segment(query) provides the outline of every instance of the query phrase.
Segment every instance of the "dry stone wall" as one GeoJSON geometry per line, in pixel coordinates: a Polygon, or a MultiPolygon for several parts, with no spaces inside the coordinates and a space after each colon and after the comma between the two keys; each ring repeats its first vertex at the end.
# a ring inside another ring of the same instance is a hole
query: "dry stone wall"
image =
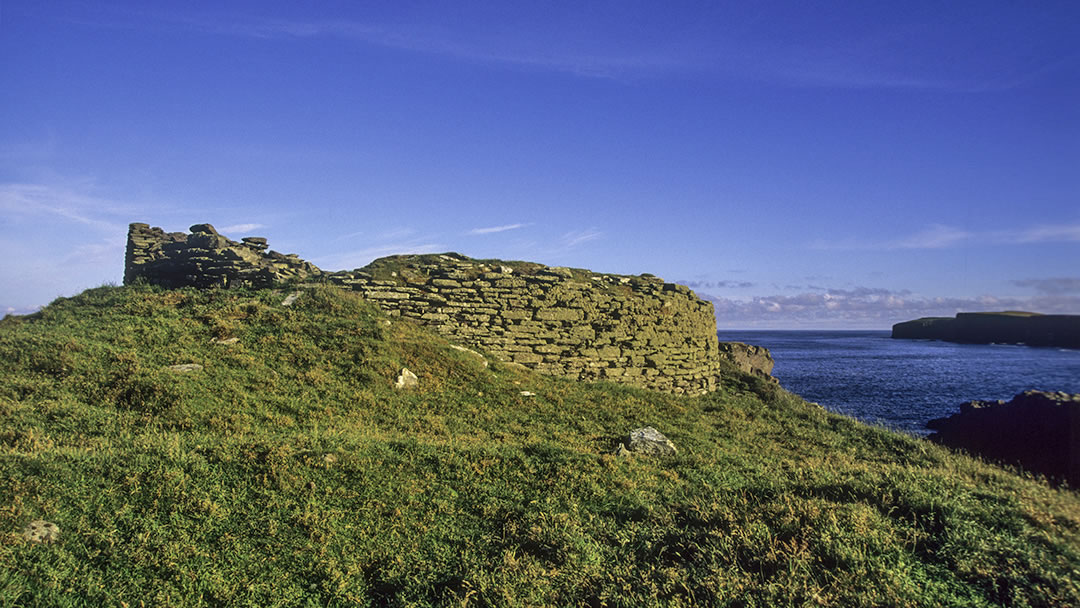
{"type": "Polygon", "coordinates": [[[360,270],[327,274],[328,281],[354,289],[392,314],[416,320],[457,341],[482,347],[500,359],[528,366],[540,372],[586,380],[606,379],[632,385],[678,392],[702,392],[714,389],[721,367],[713,305],[696,297],[690,289],[649,275],[625,276],[594,273],[586,270],[548,267],[530,263],[475,260],[456,254],[385,257],[360,270]]]}
{"type": "Polygon", "coordinates": [[[141,278],[151,283],[171,287],[191,286],[202,287],[265,287],[278,283],[299,279],[315,278],[324,274],[317,267],[300,259],[296,254],[281,254],[275,251],[267,251],[266,238],[248,237],[239,242],[232,241],[221,235],[209,224],[191,225],[190,234],[179,232],[166,232],[160,228],[141,223],[131,223],[129,228],[126,252],[124,283],[129,284],[141,278]]]}
{"type": "Polygon", "coordinates": [[[207,224],[192,226],[192,234],[170,233],[142,224],[130,225],[125,283],[139,279],[168,286],[265,286],[286,281],[316,279],[358,292],[393,316],[411,319],[430,326],[453,341],[482,348],[501,360],[523,365],[543,373],[585,380],[609,380],[635,386],[680,393],[700,393],[715,390],[719,376],[733,364],[768,376],[772,361],[765,350],[734,343],[719,344],[712,303],[700,299],[688,288],[648,275],[632,276],[608,274],[522,262],[477,260],[456,254],[390,256],[353,271],[324,272],[293,256],[265,252],[266,240],[250,237],[238,243],[223,238],[207,224]]]}

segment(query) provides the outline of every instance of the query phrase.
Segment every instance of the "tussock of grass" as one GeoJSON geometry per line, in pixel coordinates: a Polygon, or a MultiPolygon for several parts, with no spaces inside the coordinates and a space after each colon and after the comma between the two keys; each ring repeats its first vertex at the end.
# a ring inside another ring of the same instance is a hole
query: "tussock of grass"
{"type": "Polygon", "coordinates": [[[730,606],[1047,606],[1080,604],[1080,497],[909,437],[824,412],[765,382],[732,373],[720,391],[700,398],[679,397],[613,385],[566,382],[493,362],[489,368],[422,328],[383,316],[360,299],[335,289],[309,288],[291,308],[280,307],[282,293],[98,288],[55,303],[31,317],[8,317],[0,325],[0,606],[214,605],[251,606],[445,605],[730,606]],[[659,428],[680,447],[673,460],[617,459],[609,454],[620,436],[643,424],[659,428]],[[17,533],[34,519],[52,520],[63,529],[59,544],[31,545],[17,533]],[[391,386],[402,366],[419,374],[420,389],[400,392],[391,386]],[[182,375],[165,367],[198,362],[205,369],[182,375]],[[231,346],[213,340],[239,337],[231,346]]]}

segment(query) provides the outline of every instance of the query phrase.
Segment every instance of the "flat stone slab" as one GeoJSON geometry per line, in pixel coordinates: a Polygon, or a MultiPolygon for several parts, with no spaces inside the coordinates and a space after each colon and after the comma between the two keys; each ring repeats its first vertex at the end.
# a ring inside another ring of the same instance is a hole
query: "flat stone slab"
{"type": "Polygon", "coordinates": [[[624,443],[625,449],[632,453],[654,456],[674,456],[677,452],[676,446],[665,436],[655,428],[647,426],[636,429],[630,432],[624,443]]]}
{"type": "Polygon", "coordinates": [[[204,368],[201,364],[193,363],[188,363],[184,364],[179,364],[166,367],[171,371],[182,373],[186,373],[203,370],[204,368]]]}
{"type": "Polygon", "coordinates": [[[54,523],[43,520],[36,520],[29,523],[24,529],[22,534],[23,538],[30,542],[39,543],[52,543],[58,541],[60,534],[60,528],[54,523]]]}

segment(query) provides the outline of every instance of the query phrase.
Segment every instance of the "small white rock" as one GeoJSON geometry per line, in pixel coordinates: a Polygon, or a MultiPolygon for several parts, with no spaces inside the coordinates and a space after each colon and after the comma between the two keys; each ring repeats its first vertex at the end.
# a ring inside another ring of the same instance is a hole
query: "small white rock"
{"type": "Polygon", "coordinates": [[[395,386],[397,389],[410,388],[418,386],[418,377],[412,372],[406,368],[402,368],[401,372],[398,377],[395,386]]]}

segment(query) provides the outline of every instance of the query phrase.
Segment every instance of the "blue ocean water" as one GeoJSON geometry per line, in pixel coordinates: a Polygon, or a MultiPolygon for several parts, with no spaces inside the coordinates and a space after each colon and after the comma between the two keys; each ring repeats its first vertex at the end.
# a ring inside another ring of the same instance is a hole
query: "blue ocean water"
{"type": "Polygon", "coordinates": [[[919,435],[927,434],[924,424],[931,419],[955,413],[961,403],[975,399],[992,400],[1007,399],[1024,390],[1035,389],[1080,393],[1080,350],[1004,345],[966,345],[935,341],[891,339],[889,331],[742,331],[724,330],[717,333],[721,341],[735,341],[767,347],[775,359],[774,375],[783,387],[834,412],[919,435]]]}

